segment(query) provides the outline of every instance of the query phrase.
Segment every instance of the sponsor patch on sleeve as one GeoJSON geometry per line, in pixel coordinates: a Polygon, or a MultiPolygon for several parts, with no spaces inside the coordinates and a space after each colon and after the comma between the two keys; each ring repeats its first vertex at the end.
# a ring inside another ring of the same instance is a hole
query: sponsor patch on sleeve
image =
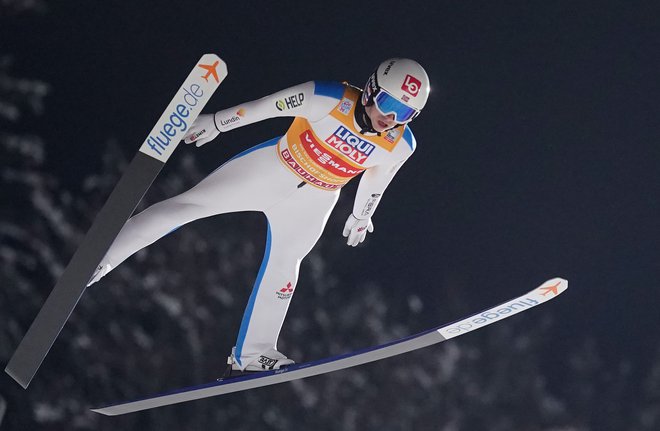
{"type": "Polygon", "coordinates": [[[342,113],[342,114],[347,115],[349,114],[353,106],[354,102],[348,98],[344,97],[339,104],[337,109],[342,113]]]}

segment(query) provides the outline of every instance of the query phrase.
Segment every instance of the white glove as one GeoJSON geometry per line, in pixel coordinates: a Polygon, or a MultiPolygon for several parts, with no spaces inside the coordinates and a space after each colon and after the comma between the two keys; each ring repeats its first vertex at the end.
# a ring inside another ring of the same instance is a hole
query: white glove
{"type": "Polygon", "coordinates": [[[184,138],[184,142],[187,144],[195,143],[198,148],[214,139],[218,136],[220,132],[217,128],[215,121],[215,114],[202,114],[194,121],[184,138]]]}
{"type": "Polygon", "coordinates": [[[346,221],[343,232],[343,237],[348,237],[347,244],[354,247],[365,240],[367,232],[374,232],[374,227],[370,218],[362,220],[355,217],[351,214],[346,221]]]}

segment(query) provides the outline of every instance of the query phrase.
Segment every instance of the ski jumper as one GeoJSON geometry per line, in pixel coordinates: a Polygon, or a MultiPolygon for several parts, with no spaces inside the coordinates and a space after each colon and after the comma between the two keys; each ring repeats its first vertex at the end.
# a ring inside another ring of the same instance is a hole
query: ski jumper
{"type": "Polygon", "coordinates": [[[276,344],[291,299],[296,287],[301,260],[307,255],[320,237],[332,210],[338,199],[341,187],[358,174],[363,173],[356,195],[353,211],[355,218],[367,219],[372,216],[385,189],[398,170],[415,149],[415,140],[408,126],[401,126],[379,134],[362,133],[354,118],[356,104],[360,103],[361,90],[338,82],[310,81],[262,98],[218,112],[215,116],[216,126],[223,132],[273,117],[296,117],[286,134],[246,150],[228,161],[191,189],[179,195],[156,204],[129,219],[102,261],[115,267],[131,255],[184,224],[197,219],[224,213],[243,211],[260,211],[266,214],[268,225],[265,254],[243,317],[236,344],[235,357],[242,369],[261,354],[271,348],[277,349],[276,344]]]}

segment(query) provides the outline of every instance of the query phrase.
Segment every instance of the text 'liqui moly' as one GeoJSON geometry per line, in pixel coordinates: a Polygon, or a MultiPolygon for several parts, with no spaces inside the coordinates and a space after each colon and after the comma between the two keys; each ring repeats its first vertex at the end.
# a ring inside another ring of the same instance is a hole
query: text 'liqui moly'
{"type": "Polygon", "coordinates": [[[333,147],[354,161],[361,164],[365,161],[373,151],[375,147],[373,144],[360,138],[343,126],[340,126],[325,142],[333,147]]]}

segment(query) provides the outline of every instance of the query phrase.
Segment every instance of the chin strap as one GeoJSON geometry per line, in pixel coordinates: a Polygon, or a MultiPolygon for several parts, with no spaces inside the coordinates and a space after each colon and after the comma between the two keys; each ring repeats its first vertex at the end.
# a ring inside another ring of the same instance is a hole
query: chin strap
{"type": "MultiPolygon", "coordinates": [[[[366,112],[365,105],[362,104],[361,99],[358,99],[354,113],[356,122],[360,128],[360,134],[369,133],[373,133],[381,137],[381,132],[377,132],[373,127],[372,121],[366,112]]],[[[384,132],[403,126],[403,124],[398,124],[387,130],[384,132]]],[[[367,103],[368,106],[374,103],[371,98],[367,103]]]]}
{"type": "Polygon", "coordinates": [[[375,133],[380,136],[380,133],[373,129],[373,126],[371,120],[367,114],[364,106],[359,99],[356,104],[355,113],[355,119],[361,130],[360,131],[361,134],[368,133],[375,133]]]}

